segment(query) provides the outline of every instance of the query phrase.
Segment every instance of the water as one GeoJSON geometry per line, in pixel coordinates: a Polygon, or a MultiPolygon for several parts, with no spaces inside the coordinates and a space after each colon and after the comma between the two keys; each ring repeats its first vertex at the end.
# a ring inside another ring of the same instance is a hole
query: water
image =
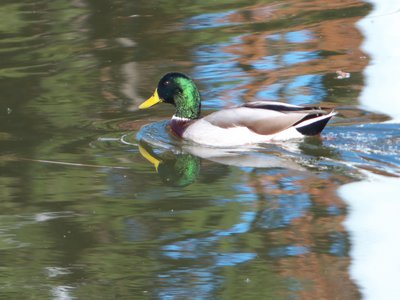
{"type": "MultiPolygon", "coordinates": [[[[400,290],[394,278],[399,278],[399,260],[396,251],[400,241],[393,231],[400,226],[395,212],[400,208],[398,198],[400,183],[398,176],[393,177],[377,175],[366,171],[366,175],[363,181],[347,184],[339,188],[338,193],[348,203],[349,211],[345,224],[346,228],[349,233],[352,245],[350,253],[352,261],[349,270],[350,275],[360,288],[364,299],[398,299],[400,295],[400,290]]],[[[373,110],[386,112],[393,118],[391,122],[394,129],[398,128],[398,122],[400,114],[400,107],[396,99],[399,89],[396,81],[392,76],[394,69],[400,62],[400,55],[391,49],[398,47],[399,34],[381,29],[399,25],[398,13],[400,9],[400,4],[396,1],[389,0],[385,1],[373,1],[374,9],[368,16],[360,21],[357,25],[366,37],[362,47],[371,57],[371,63],[365,70],[366,85],[360,97],[360,102],[363,106],[373,110]]],[[[394,133],[380,136],[390,143],[377,140],[377,144],[391,144],[394,140],[392,150],[398,151],[398,134],[394,133]]],[[[391,158],[399,155],[391,155],[385,158],[385,162],[390,164],[389,170],[398,165],[391,158]]],[[[382,152],[388,154],[392,151],[388,148],[382,152]]]]}
{"type": "Polygon", "coordinates": [[[353,209],[340,189],[371,176],[399,176],[399,129],[397,123],[381,123],[396,115],[358,102],[366,86],[365,72],[370,58],[361,50],[363,35],[356,24],[371,11],[371,4],[357,1],[324,3],[304,1],[220,1],[209,3],[167,1],[42,1],[3,1],[0,7],[0,57],[0,207],[0,297],[10,299],[350,299],[358,299],[365,292],[362,282],[349,270],[354,265],[357,246],[351,227],[346,223],[353,209]],[[295,104],[315,104],[335,107],[339,114],[320,138],[235,149],[217,149],[197,147],[171,137],[164,127],[174,108],[162,105],[143,111],[137,109],[138,104],[151,95],[160,77],[168,71],[186,72],[197,82],[202,93],[204,113],[254,100],[275,100],[295,104]],[[339,79],[336,71],[350,72],[350,78],[339,79]]]}

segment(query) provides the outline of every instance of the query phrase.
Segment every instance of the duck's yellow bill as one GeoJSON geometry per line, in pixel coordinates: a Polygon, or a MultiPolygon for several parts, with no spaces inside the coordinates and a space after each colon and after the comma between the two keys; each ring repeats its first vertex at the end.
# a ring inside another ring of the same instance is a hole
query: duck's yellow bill
{"type": "Polygon", "coordinates": [[[139,146],[139,151],[141,155],[151,163],[153,164],[157,172],[158,172],[158,167],[161,162],[161,160],[159,160],[150,154],[145,148],[140,145],[139,146]]]}
{"type": "Polygon", "coordinates": [[[139,109],[145,109],[155,105],[156,104],[163,101],[159,98],[159,96],[157,90],[158,89],[156,89],[153,95],[148,99],[141,104],[139,105],[139,109]]]}

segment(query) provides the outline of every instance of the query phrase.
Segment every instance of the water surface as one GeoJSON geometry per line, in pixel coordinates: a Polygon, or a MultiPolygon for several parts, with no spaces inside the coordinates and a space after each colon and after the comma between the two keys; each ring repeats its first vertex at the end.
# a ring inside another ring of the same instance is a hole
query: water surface
{"type": "Polygon", "coordinates": [[[0,45],[0,178],[1,192],[0,237],[1,297],[12,299],[112,299],[356,299],[361,297],[360,288],[349,274],[351,241],[343,223],[348,214],[348,206],[337,194],[338,187],[365,178],[364,171],[391,176],[399,176],[399,127],[394,123],[380,123],[391,118],[381,111],[359,106],[358,98],[365,85],[364,72],[370,58],[360,49],[364,38],[355,24],[370,12],[372,5],[359,1],[336,1],[330,3],[314,1],[222,1],[198,3],[187,1],[42,1],[3,1],[0,7],[0,45]],[[282,101],[293,104],[312,104],[335,107],[339,114],[321,136],[282,144],[269,144],[243,149],[210,149],[188,145],[171,137],[164,126],[174,109],[165,105],[138,112],[137,105],[152,94],[160,77],[169,70],[188,73],[198,83],[202,95],[204,113],[254,100],[282,101]],[[339,79],[337,71],[349,72],[351,77],[339,79]]]}

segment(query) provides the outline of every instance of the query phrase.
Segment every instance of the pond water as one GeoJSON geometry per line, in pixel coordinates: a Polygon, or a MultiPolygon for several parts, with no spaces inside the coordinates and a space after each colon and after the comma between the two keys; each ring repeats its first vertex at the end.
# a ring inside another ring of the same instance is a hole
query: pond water
{"type": "MultiPolygon", "coordinates": [[[[202,1],[141,1],[75,0],[5,1],[0,4],[0,200],[0,298],[13,299],[357,299],[398,299],[391,292],[399,271],[395,253],[400,244],[396,242],[396,215],[400,168],[400,147],[399,108],[393,108],[397,87],[393,77],[393,51],[376,57],[371,43],[378,49],[385,36],[379,33],[380,41],[370,41],[367,25],[381,19],[371,17],[372,4],[360,1],[202,1]],[[183,143],[170,135],[166,129],[167,120],[173,113],[173,107],[163,105],[139,112],[138,105],[152,94],[160,77],[170,71],[184,72],[195,80],[201,91],[204,114],[257,99],[334,107],[338,113],[320,137],[234,149],[215,149],[183,143]],[[378,250],[392,248],[391,258],[384,259],[385,251],[375,252],[370,264],[362,264],[368,254],[369,236],[381,241],[382,234],[393,243],[385,244],[378,250]],[[380,286],[371,275],[381,262],[391,270],[379,268],[380,286]],[[377,212],[381,218],[365,218],[377,212]],[[382,211],[377,201],[385,200],[382,211]],[[382,95],[375,103],[371,97],[382,95]]],[[[400,10],[385,7],[376,16],[398,16],[400,10]]]]}

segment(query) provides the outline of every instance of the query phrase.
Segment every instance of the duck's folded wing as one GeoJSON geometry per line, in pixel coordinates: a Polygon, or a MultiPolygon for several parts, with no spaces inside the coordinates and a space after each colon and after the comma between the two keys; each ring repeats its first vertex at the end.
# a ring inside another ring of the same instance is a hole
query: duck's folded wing
{"type": "Polygon", "coordinates": [[[269,135],[277,133],[297,124],[302,121],[318,114],[318,112],[311,112],[307,110],[289,111],[281,112],[283,111],[259,108],[252,108],[244,106],[218,111],[207,116],[203,119],[216,126],[224,128],[239,127],[246,127],[255,132],[262,135],[269,135]]]}
{"type": "Polygon", "coordinates": [[[312,106],[301,106],[284,103],[279,102],[267,101],[256,101],[252,102],[249,102],[245,104],[242,105],[242,107],[255,108],[269,110],[286,113],[295,112],[314,113],[327,114],[326,108],[322,107],[312,106]]]}

